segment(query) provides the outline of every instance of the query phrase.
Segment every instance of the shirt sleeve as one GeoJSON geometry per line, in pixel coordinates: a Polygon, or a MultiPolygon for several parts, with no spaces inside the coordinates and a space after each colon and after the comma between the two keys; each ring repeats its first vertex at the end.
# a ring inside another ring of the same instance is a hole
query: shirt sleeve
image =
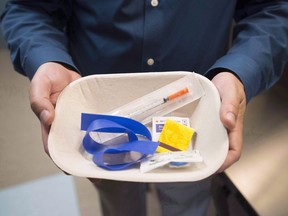
{"type": "Polygon", "coordinates": [[[236,74],[243,84],[245,88],[247,102],[261,91],[267,89],[273,85],[279,78],[284,69],[285,65],[288,60],[288,1],[267,1],[255,0],[253,1],[239,1],[235,14],[235,24],[232,45],[227,54],[218,60],[209,70],[208,75],[213,76],[217,71],[226,69],[236,74]]]}
{"type": "Polygon", "coordinates": [[[65,31],[65,24],[69,17],[71,12],[68,7],[65,7],[65,1],[45,1],[21,0],[19,1],[12,1],[8,2],[4,11],[1,17],[1,26],[6,40],[11,53],[11,57],[15,70],[27,76],[31,79],[40,65],[44,63],[53,61],[65,64],[73,68],[76,68],[68,51],[68,46],[69,46],[65,31]]]}

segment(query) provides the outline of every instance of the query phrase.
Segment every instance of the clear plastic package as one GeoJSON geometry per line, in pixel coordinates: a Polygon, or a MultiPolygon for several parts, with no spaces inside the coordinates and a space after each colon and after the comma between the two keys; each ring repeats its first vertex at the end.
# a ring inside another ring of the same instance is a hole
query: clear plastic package
{"type": "Polygon", "coordinates": [[[144,124],[150,123],[153,117],[158,116],[163,116],[168,114],[200,98],[204,95],[204,91],[199,81],[193,72],[157,90],[150,93],[127,104],[111,111],[107,114],[113,115],[122,116],[136,120],[144,124]]]}

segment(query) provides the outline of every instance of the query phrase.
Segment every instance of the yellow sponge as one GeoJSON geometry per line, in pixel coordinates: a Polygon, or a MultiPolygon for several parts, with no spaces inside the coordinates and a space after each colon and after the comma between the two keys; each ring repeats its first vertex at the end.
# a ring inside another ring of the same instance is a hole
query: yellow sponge
{"type": "Polygon", "coordinates": [[[189,145],[194,133],[195,133],[194,129],[191,128],[176,122],[169,119],[167,119],[160,135],[159,140],[160,144],[156,150],[156,152],[162,152],[181,151],[185,151],[188,149],[189,145]]]}

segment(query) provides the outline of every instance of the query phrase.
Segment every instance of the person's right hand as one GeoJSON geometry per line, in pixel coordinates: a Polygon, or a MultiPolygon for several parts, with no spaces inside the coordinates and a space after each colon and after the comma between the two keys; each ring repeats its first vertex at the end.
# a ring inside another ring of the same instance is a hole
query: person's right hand
{"type": "Polygon", "coordinates": [[[68,84],[77,79],[81,77],[78,73],[72,70],[68,69],[61,64],[54,62],[45,63],[39,67],[30,83],[29,95],[30,103],[32,109],[39,119],[41,124],[42,136],[43,143],[45,151],[49,156],[47,141],[50,127],[54,119],[55,112],[54,110],[56,103],[58,97],[61,92],[68,84]]]}

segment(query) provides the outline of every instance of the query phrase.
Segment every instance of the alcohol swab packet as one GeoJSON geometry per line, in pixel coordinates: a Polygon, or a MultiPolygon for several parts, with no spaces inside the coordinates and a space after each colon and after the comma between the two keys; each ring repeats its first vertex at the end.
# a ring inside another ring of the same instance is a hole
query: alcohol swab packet
{"type": "Polygon", "coordinates": [[[140,171],[141,173],[145,173],[152,170],[165,165],[171,162],[181,162],[192,163],[203,162],[203,159],[201,155],[199,150],[193,150],[191,151],[179,151],[171,152],[159,153],[155,153],[154,155],[147,158],[142,161],[140,167],[140,171]]]}
{"type": "MultiPolygon", "coordinates": [[[[191,143],[192,138],[195,131],[194,129],[181,123],[177,122],[172,119],[168,117],[166,120],[164,125],[161,131],[158,141],[160,143],[156,151],[157,152],[161,153],[161,152],[182,151],[187,151],[191,143]]],[[[189,122],[189,118],[179,118],[184,121],[189,122]]],[[[153,125],[154,127],[154,123],[153,121],[153,125]]]]}
{"type": "MultiPolygon", "coordinates": [[[[196,133],[194,129],[190,127],[190,123],[189,118],[171,116],[169,117],[153,117],[152,122],[152,139],[160,143],[156,151],[159,153],[175,151],[187,151],[192,149],[192,138],[194,133],[196,133]]],[[[190,165],[188,162],[178,161],[170,162],[169,167],[173,168],[177,168],[186,167],[190,165]]]]}

